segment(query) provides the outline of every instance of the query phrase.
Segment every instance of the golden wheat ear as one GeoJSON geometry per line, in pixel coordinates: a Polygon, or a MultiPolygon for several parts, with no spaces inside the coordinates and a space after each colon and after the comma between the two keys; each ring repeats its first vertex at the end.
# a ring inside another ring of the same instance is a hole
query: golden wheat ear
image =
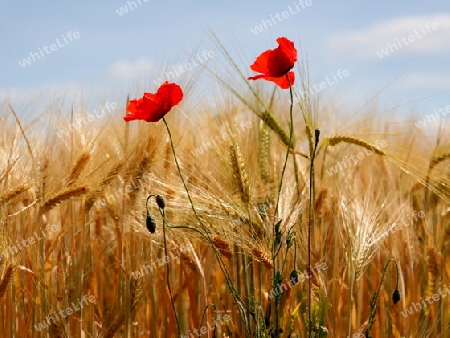
{"type": "Polygon", "coordinates": [[[113,180],[118,176],[121,169],[124,166],[125,162],[119,162],[109,170],[105,177],[100,181],[96,188],[95,188],[87,194],[85,206],[86,210],[90,210],[94,204],[96,200],[100,197],[113,180]]]}
{"type": "Polygon", "coordinates": [[[13,264],[9,264],[5,270],[5,272],[0,282],[0,298],[2,298],[6,292],[6,291],[13,276],[14,270],[15,270],[15,266],[13,264]]]}
{"type": "Polygon", "coordinates": [[[450,153],[444,153],[446,154],[436,155],[434,156],[430,163],[430,170],[436,166],[440,163],[450,158],[450,153]]]}
{"type": "Polygon", "coordinates": [[[18,196],[24,192],[28,191],[31,188],[27,185],[23,185],[17,187],[12,190],[6,192],[0,195],[0,204],[5,204],[14,199],[18,196]]]}
{"type": "Polygon", "coordinates": [[[225,240],[222,236],[218,235],[212,235],[211,238],[212,244],[219,250],[221,254],[230,259],[233,257],[232,248],[229,242],[225,240]]]}
{"type": "Polygon", "coordinates": [[[351,136],[345,135],[340,135],[332,137],[331,137],[324,140],[323,145],[322,143],[321,148],[328,146],[335,146],[340,143],[347,143],[359,146],[364,148],[377,154],[381,156],[385,156],[386,155],[384,151],[377,146],[366,141],[362,139],[351,136]]]}
{"type": "Polygon", "coordinates": [[[77,160],[74,164],[69,174],[68,181],[68,186],[70,186],[74,184],[81,174],[84,169],[90,161],[90,157],[89,153],[83,153],[77,160]]]}
{"type": "Polygon", "coordinates": [[[251,251],[251,253],[257,261],[258,261],[264,265],[267,269],[271,269],[273,266],[273,264],[269,253],[263,251],[259,248],[253,248],[251,251]]]}
{"type": "Polygon", "coordinates": [[[43,212],[50,210],[58,204],[66,200],[84,195],[88,192],[88,188],[84,187],[76,187],[78,188],[67,189],[54,195],[53,197],[46,201],[41,205],[42,211],[43,212]]]}

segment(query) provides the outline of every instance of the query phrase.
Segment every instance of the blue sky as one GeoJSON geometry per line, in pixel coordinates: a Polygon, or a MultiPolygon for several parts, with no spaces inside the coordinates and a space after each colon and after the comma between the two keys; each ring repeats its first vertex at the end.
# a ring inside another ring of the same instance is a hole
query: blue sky
{"type": "MultiPolygon", "coordinates": [[[[403,74],[378,97],[378,101],[389,107],[431,96],[407,106],[406,109],[419,110],[425,114],[450,103],[450,3],[444,0],[434,1],[350,1],[312,0],[302,6],[300,0],[262,1],[178,1],[134,0],[138,8],[129,9],[132,1],[121,0],[107,1],[0,1],[2,16],[0,23],[0,40],[3,51],[0,55],[0,97],[16,104],[50,92],[64,92],[73,94],[81,91],[86,103],[101,97],[106,100],[113,93],[137,95],[139,90],[153,91],[157,88],[153,81],[174,65],[187,63],[192,53],[207,50],[218,51],[208,35],[208,28],[216,33],[232,54],[242,50],[249,65],[263,50],[276,48],[276,37],[285,36],[294,41],[302,54],[307,53],[312,83],[319,83],[340,69],[349,71],[350,75],[323,90],[321,94],[353,107],[362,104],[397,77],[403,74]],[[376,53],[410,34],[416,34],[415,40],[381,58],[376,53]],[[55,46],[53,51],[23,67],[18,62],[57,42],[62,46],[55,46]],[[272,18],[277,23],[255,35],[253,28],[272,18]],[[78,32],[78,39],[66,40],[69,32],[78,32]],[[289,11],[285,18],[281,17],[282,11],[289,11]],[[128,12],[117,13],[127,6],[128,12]],[[431,29],[429,25],[434,23],[437,29],[431,29]],[[278,12],[281,20],[274,19],[278,12]]],[[[182,76],[193,76],[195,68],[182,76]]],[[[218,58],[207,60],[212,65],[218,58]]]]}

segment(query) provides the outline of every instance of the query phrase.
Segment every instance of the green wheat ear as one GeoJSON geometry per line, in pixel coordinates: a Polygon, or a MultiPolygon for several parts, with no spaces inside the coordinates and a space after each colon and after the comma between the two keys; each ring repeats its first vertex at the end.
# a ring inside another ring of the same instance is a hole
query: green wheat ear
{"type": "Polygon", "coordinates": [[[260,149],[258,158],[258,162],[261,174],[261,178],[266,184],[271,182],[270,181],[270,135],[268,127],[266,124],[263,124],[260,130],[260,149]]]}
{"type": "Polygon", "coordinates": [[[240,150],[239,143],[234,143],[236,144],[231,145],[229,150],[229,154],[232,170],[234,181],[241,198],[242,202],[246,203],[250,203],[250,184],[248,178],[244,159],[240,150]]]}

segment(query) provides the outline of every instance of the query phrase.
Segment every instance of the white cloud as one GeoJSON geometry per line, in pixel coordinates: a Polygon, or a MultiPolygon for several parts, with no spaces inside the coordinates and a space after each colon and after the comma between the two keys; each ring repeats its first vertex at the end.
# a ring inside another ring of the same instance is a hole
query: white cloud
{"type": "Polygon", "coordinates": [[[409,73],[411,74],[406,74],[398,81],[402,86],[415,87],[422,87],[443,88],[450,89],[450,74],[440,73],[409,73]]]}
{"type": "Polygon", "coordinates": [[[107,71],[108,75],[119,78],[123,80],[131,80],[143,74],[150,73],[154,68],[154,63],[150,59],[146,58],[140,58],[133,62],[128,60],[121,59],[123,60],[118,60],[114,62],[108,66],[107,71]]]}
{"type": "Polygon", "coordinates": [[[413,16],[397,18],[384,22],[380,22],[359,31],[347,32],[338,33],[331,37],[328,47],[334,56],[344,55],[355,56],[361,58],[378,59],[377,52],[388,47],[388,44],[397,44],[402,46],[398,50],[390,53],[391,55],[426,53],[450,53],[450,14],[435,15],[413,16]],[[412,34],[416,36],[415,41],[409,42],[407,37],[412,34]],[[433,23],[437,23],[437,29],[426,28],[433,23]],[[402,38],[406,38],[407,45],[402,42],[402,38]]]}
{"type": "Polygon", "coordinates": [[[70,100],[79,97],[82,93],[83,88],[81,83],[71,82],[64,82],[60,83],[52,83],[34,85],[18,87],[0,88],[0,100],[3,100],[7,102],[45,102],[45,104],[52,102],[57,98],[61,99],[62,98],[70,100]]]}

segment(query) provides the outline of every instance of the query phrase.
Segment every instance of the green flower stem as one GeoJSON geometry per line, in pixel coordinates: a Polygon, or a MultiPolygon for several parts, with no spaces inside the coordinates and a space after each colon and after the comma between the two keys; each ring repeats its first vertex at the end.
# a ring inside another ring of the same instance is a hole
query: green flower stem
{"type": "MultiPolygon", "coordinates": [[[[176,229],[188,229],[197,232],[202,236],[207,239],[208,239],[208,236],[200,230],[196,228],[189,226],[184,226],[186,225],[180,226],[176,226],[172,225],[166,220],[165,222],[167,227],[169,228],[176,229]]],[[[154,194],[148,196],[146,205],[147,211],[148,215],[149,213],[148,206],[148,202],[151,197],[156,196],[156,195],[152,195],[154,194]]]]}
{"type": "Polygon", "coordinates": [[[376,315],[377,305],[378,296],[381,289],[382,284],[383,284],[387,268],[390,262],[394,262],[395,263],[396,271],[396,290],[398,289],[399,275],[398,267],[397,262],[395,259],[389,259],[386,263],[383,270],[382,275],[382,276],[378,289],[374,294],[371,300],[370,307],[370,314],[369,316],[367,329],[365,333],[366,337],[369,338],[371,337],[370,332],[374,324],[376,315]]]}
{"type": "MultiPolygon", "coordinates": [[[[317,149],[319,141],[320,132],[317,128],[315,131],[315,140],[314,147],[311,155],[310,174],[310,183],[309,210],[308,233],[308,274],[312,274],[311,269],[311,253],[312,231],[315,224],[315,179],[314,162],[316,157],[317,149]]],[[[308,322],[309,333],[308,337],[312,337],[312,317],[311,313],[312,309],[312,278],[308,278],[308,322]]]]}
{"type": "Polygon", "coordinates": [[[184,188],[186,192],[193,212],[200,225],[203,227],[204,235],[211,246],[214,252],[220,268],[223,273],[231,294],[235,301],[240,315],[245,324],[246,332],[249,336],[250,332],[250,329],[248,325],[248,321],[244,309],[244,304],[239,294],[235,288],[229,272],[224,262],[223,261],[219,252],[215,245],[213,243],[209,235],[207,227],[199,215],[196,210],[191,196],[183,176],[181,170],[176,154],[170,129],[164,117],[162,119],[166,127],[169,136],[171,147],[178,173],[182,181],[184,188]]]}
{"type": "MultiPolygon", "coordinates": [[[[173,298],[172,292],[170,284],[170,270],[169,265],[171,264],[166,264],[166,280],[169,292],[171,303],[174,311],[178,332],[180,337],[182,336],[181,329],[178,316],[173,298]]],[[[159,208],[163,221],[163,233],[164,243],[165,257],[168,257],[167,245],[166,232],[166,220],[165,213],[164,209],[159,208]]]]}
{"type": "MultiPolygon", "coordinates": [[[[290,152],[290,148],[292,147],[293,131],[293,91],[292,86],[290,82],[288,74],[285,75],[289,83],[290,95],[290,115],[289,113],[290,121],[289,143],[288,145],[285,157],[279,185],[276,206],[274,216],[277,216],[278,212],[280,197],[282,188],[283,180],[285,173],[290,152]]],[[[275,301],[274,326],[275,337],[279,337],[279,324],[278,303],[279,302],[275,301]]],[[[279,252],[280,246],[277,249],[275,246],[275,240],[272,246],[272,256],[274,261],[279,252]]],[[[277,274],[276,265],[277,264],[273,264],[273,279],[275,280],[277,274]]],[[[275,228],[275,222],[273,228],[273,234],[275,238],[276,229],[275,228]]]]}
{"type": "MultiPolygon", "coordinates": [[[[277,215],[281,191],[282,187],[283,179],[287,165],[287,163],[290,151],[292,145],[293,133],[293,91],[291,83],[289,88],[290,90],[290,127],[289,144],[287,148],[286,154],[285,158],[281,175],[280,184],[279,186],[277,200],[275,212],[275,216],[277,215]]],[[[289,78],[287,74],[286,75],[286,76],[289,83],[289,78]]]]}

